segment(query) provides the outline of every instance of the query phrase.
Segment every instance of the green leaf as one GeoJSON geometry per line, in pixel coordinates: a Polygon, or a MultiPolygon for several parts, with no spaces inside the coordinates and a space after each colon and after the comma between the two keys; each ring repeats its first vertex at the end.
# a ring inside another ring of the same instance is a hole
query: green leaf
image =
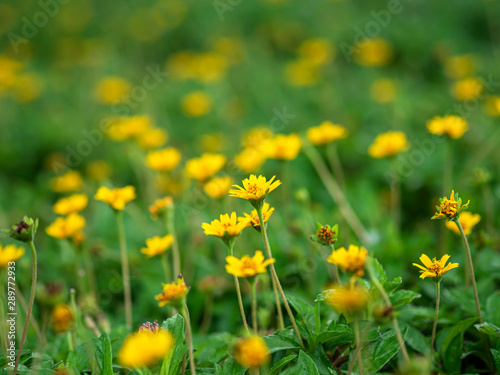
{"type": "Polygon", "coordinates": [[[384,280],[380,281],[383,286],[387,294],[390,295],[398,288],[401,286],[402,282],[402,278],[400,277],[396,277],[391,282],[384,280]]]}
{"type": "Polygon", "coordinates": [[[186,352],[188,347],[185,341],[185,323],[183,317],[179,314],[177,314],[163,322],[162,328],[166,329],[173,334],[175,342],[174,348],[168,362],[168,366],[166,369],[166,373],[169,375],[177,375],[181,367],[183,357],[186,352]]]}
{"type": "MultiPolygon", "coordinates": [[[[238,364],[234,359],[231,359],[226,361],[222,367],[218,365],[215,365],[216,369],[215,370],[215,374],[218,375],[243,375],[245,374],[247,369],[238,364]]],[[[197,368],[197,375],[198,373],[199,372],[197,368]]]]}
{"type": "Polygon", "coordinates": [[[228,333],[215,333],[206,336],[202,340],[198,340],[197,347],[196,355],[197,359],[200,364],[209,363],[218,363],[223,361],[229,354],[228,345],[235,337],[228,333]]]}
{"type": "Polygon", "coordinates": [[[394,308],[395,308],[406,305],[410,303],[415,299],[421,297],[421,294],[408,290],[401,290],[393,293],[390,297],[391,302],[394,308]]]}
{"type": "Polygon", "coordinates": [[[290,296],[286,298],[292,306],[297,312],[298,314],[297,318],[305,321],[309,327],[313,326],[315,317],[314,316],[314,306],[306,301],[300,298],[294,296],[290,296]]]}
{"type": "Polygon", "coordinates": [[[320,375],[317,367],[313,360],[307,355],[304,351],[300,350],[296,366],[291,367],[286,370],[282,372],[282,375],[295,375],[299,374],[316,375],[320,375]]]}
{"type": "Polygon", "coordinates": [[[329,347],[335,347],[345,345],[354,342],[354,335],[350,327],[347,325],[332,323],[328,328],[328,330],[321,332],[318,336],[318,342],[322,344],[327,343],[329,347]]]}
{"type": "Polygon", "coordinates": [[[418,352],[426,355],[430,354],[430,343],[426,336],[414,327],[408,326],[408,331],[406,337],[406,343],[413,349],[418,352]]]}
{"type": "Polygon", "coordinates": [[[493,324],[485,322],[485,323],[473,325],[478,329],[479,332],[484,333],[490,336],[496,337],[500,337],[500,328],[493,324]]]}
{"type": "Polygon", "coordinates": [[[300,345],[292,339],[285,336],[280,333],[275,333],[275,334],[263,337],[266,344],[269,349],[270,353],[274,353],[282,350],[295,349],[299,349],[300,345]]]}
{"type": "Polygon", "coordinates": [[[278,372],[296,358],[297,358],[297,355],[289,355],[291,356],[284,357],[271,368],[269,375],[274,375],[278,374],[278,372]]]}
{"type": "Polygon", "coordinates": [[[103,375],[113,375],[112,358],[112,353],[111,342],[107,334],[103,333],[95,344],[94,347],[95,356],[100,370],[103,375]]]}
{"type": "Polygon", "coordinates": [[[373,257],[373,262],[374,274],[375,278],[379,280],[385,280],[388,278],[387,277],[386,273],[378,259],[374,258],[373,257]]]}
{"type": "Polygon", "coordinates": [[[495,293],[488,298],[486,303],[485,314],[485,320],[489,321],[496,325],[500,325],[500,294],[496,293],[495,293]]]}
{"type": "Polygon", "coordinates": [[[442,348],[443,365],[447,372],[451,373],[454,372],[460,372],[464,332],[472,326],[479,318],[475,317],[473,318],[465,319],[452,327],[446,336],[443,343],[442,348]]]}

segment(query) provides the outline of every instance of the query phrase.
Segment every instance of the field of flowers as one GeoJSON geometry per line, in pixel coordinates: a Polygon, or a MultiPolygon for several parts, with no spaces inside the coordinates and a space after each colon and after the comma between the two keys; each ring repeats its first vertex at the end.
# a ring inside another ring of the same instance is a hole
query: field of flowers
{"type": "Polygon", "coordinates": [[[290,374],[500,374],[500,224],[497,212],[500,196],[500,1],[466,0],[452,3],[417,0],[319,0],[310,2],[294,0],[147,0],[135,3],[88,0],[0,0],[0,229],[0,374],[162,374],[273,375],[290,374]]]}

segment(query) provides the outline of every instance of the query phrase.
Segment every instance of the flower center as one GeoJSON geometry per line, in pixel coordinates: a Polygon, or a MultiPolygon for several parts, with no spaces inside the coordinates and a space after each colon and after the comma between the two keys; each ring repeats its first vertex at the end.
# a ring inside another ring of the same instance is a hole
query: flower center
{"type": "Polygon", "coordinates": [[[451,201],[446,198],[444,198],[444,199],[441,203],[440,208],[441,206],[441,212],[448,217],[452,217],[455,216],[458,210],[458,203],[453,201],[451,201]]]}
{"type": "Polygon", "coordinates": [[[429,270],[437,276],[441,273],[442,268],[438,261],[437,263],[436,257],[435,259],[434,257],[432,265],[429,268],[429,270]]]}
{"type": "Polygon", "coordinates": [[[259,188],[256,184],[250,184],[247,189],[247,192],[250,194],[256,194],[258,193],[260,189],[259,188]]]}

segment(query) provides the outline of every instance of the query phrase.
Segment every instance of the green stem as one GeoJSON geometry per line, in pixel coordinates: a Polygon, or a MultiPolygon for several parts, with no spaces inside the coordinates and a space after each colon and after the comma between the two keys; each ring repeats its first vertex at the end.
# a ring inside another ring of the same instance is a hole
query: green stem
{"type": "Polygon", "coordinates": [[[430,351],[430,363],[432,367],[433,355],[434,345],[437,326],[438,320],[439,311],[440,297],[440,281],[436,283],[436,305],[434,321],[432,332],[431,342],[430,351]]]}
{"type": "Polygon", "coordinates": [[[252,317],[253,333],[255,335],[257,335],[258,330],[257,311],[257,300],[256,291],[257,277],[255,277],[254,280],[249,281],[251,294],[252,317]]]}
{"type": "Polygon", "coordinates": [[[73,326],[71,330],[72,336],[72,344],[73,348],[76,348],[77,344],[77,332],[79,323],[80,323],[76,301],[76,293],[75,289],[72,288],[70,291],[70,299],[73,312],[74,316],[74,322],[73,326]]]}
{"type": "MultiPolygon", "coordinates": [[[[399,237],[401,225],[401,202],[400,198],[401,194],[401,184],[399,178],[394,178],[391,182],[391,209],[392,217],[394,224],[396,232],[399,237]]],[[[397,175],[397,159],[393,158],[391,165],[392,171],[396,177],[397,175]]]]}
{"type": "Polygon", "coordinates": [[[166,250],[161,256],[161,261],[163,269],[166,282],[169,282],[171,279],[170,271],[168,265],[168,253],[166,250]]]}
{"type": "MultiPolygon", "coordinates": [[[[234,276],[235,287],[237,294],[238,301],[240,312],[242,319],[244,327],[247,333],[251,333],[250,332],[247,322],[243,304],[240,286],[238,277],[234,276]]],[[[233,253],[234,241],[230,241],[228,244],[228,251],[230,256],[233,256],[233,253]]]]}
{"type": "MultiPolygon", "coordinates": [[[[332,264],[333,268],[334,278],[334,280],[337,285],[341,285],[339,273],[338,268],[335,264],[332,264]]],[[[329,246],[332,252],[336,249],[335,248],[333,244],[329,245],[329,246]]],[[[330,269],[330,265],[326,259],[324,259],[328,269],[330,269]]]]}
{"type": "MultiPolygon", "coordinates": [[[[284,304],[286,310],[288,314],[294,329],[296,335],[300,345],[303,349],[305,348],[297,325],[294,317],[287,300],[285,294],[281,285],[274,266],[274,262],[270,264],[272,280],[274,280],[274,285],[280,294],[284,304]]],[[[268,239],[266,226],[264,221],[262,209],[262,204],[256,208],[259,218],[261,225],[261,231],[262,235],[268,258],[272,260],[272,254],[270,246],[268,239]]],[[[277,305],[279,306],[279,302],[277,305]]]]}
{"type": "Polygon", "coordinates": [[[468,263],[470,271],[470,278],[473,288],[474,295],[477,312],[479,319],[480,323],[483,323],[478,295],[474,269],[469,244],[466,236],[460,223],[458,219],[455,219],[454,221],[458,228],[461,234],[466,251],[468,263]]]}
{"type": "Polygon", "coordinates": [[[181,270],[180,261],[180,255],[177,237],[175,232],[174,211],[174,207],[170,207],[167,213],[167,233],[172,235],[174,239],[172,246],[173,262],[173,271],[175,277],[180,274],[181,270]]]}
{"type": "Polygon", "coordinates": [[[327,145],[327,153],[334,176],[338,183],[341,189],[345,189],[345,183],[343,171],[342,167],[338,153],[337,147],[335,143],[330,143],[332,144],[327,145]]]}
{"type": "Polygon", "coordinates": [[[125,315],[126,319],[126,324],[129,331],[132,331],[132,307],[131,300],[130,277],[129,264],[127,251],[127,247],[124,227],[123,220],[123,211],[117,211],[116,213],[118,232],[119,237],[121,258],[122,270],[122,278],[124,290],[125,315]]]}
{"type": "Polygon", "coordinates": [[[29,304],[26,315],[26,319],[24,328],[18,351],[14,368],[13,375],[16,375],[20,359],[22,352],[22,350],[26,337],[32,311],[34,300],[36,288],[37,276],[37,256],[35,247],[33,241],[27,242],[31,250],[32,256],[32,281],[29,304]]]}
{"type": "Polygon", "coordinates": [[[357,355],[358,367],[359,375],[363,375],[362,355],[361,350],[362,343],[361,342],[359,328],[359,322],[358,318],[355,318],[354,322],[355,332],[356,349],[357,355]]]}
{"type": "Polygon", "coordinates": [[[186,303],[183,304],[181,311],[183,317],[184,317],[186,324],[186,333],[188,344],[189,355],[190,369],[192,375],[196,375],[196,369],[194,360],[193,339],[191,325],[190,320],[190,316],[188,308],[186,303]]]}

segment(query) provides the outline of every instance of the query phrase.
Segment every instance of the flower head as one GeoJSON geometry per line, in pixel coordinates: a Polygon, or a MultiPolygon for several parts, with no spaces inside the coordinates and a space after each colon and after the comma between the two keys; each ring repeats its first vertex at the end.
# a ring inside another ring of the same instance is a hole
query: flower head
{"type": "Polygon", "coordinates": [[[298,50],[299,53],[302,59],[306,61],[312,65],[324,65],[330,62],[334,58],[335,54],[334,48],[329,40],[320,38],[306,40],[302,42],[298,50]]]}
{"type": "Polygon", "coordinates": [[[8,266],[10,262],[15,262],[21,258],[23,256],[25,252],[24,248],[15,246],[16,245],[10,245],[2,246],[0,243],[0,268],[4,268],[8,266]]]}
{"type": "Polygon", "coordinates": [[[219,154],[205,153],[201,157],[188,160],[186,164],[185,173],[188,178],[192,178],[204,182],[217,173],[223,168],[226,163],[227,159],[224,155],[219,154]]]}
{"type": "Polygon", "coordinates": [[[380,78],[373,82],[370,88],[370,92],[372,99],[378,103],[383,104],[392,102],[395,100],[397,93],[397,89],[394,81],[390,79],[380,78]]]}
{"type": "Polygon", "coordinates": [[[399,131],[390,131],[385,133],[384,133],[377,136],[373,144],[370,146],[368,151],[370,156],[374,158],[383,158],[395,156],[401,152],[406,151],[410,146],[404,133],[399,131]]]}
{"type": "Polygon", "coordinates": [[[234,347],[234,356],[237,362],[241,365],[245,367],[253,368],[257,368],[268,362],[270,359],[270,353],[264,341],[261,337],[257,336],[251,336],[247,338],[242,338],[237,341],[234,347]]]}
{"type": "Polygon", "coordinates": [[[117,119],[111,126],[107,134],[112,140],[119,141],[125,141],[133,139],[141,136],[150,130],[152,121],[150,117],[146,115],[137,115],[117,119]]]}
{"type": "Polygon", "coordinates": [[[426,254],[421,254],[420,260],[425,267],[415,263],[412,264],[419,268],[421,273],[420,278],[424,279],[427,277],[433,278],[437,282],[441,280],[442,276],[451,270],[458,267],[460,265],[457,263],[449,263],[447,266],[446,263],[450,257],[447,253],[439,260],[437,260],[434,257],[432,261],[426,254]]]}
{"type": "Polygon", "coordinates": [[[123,99],[127,95],[129,94],[131,87],[130,83],[123,79],[119,77],[106,77],[99,81],[95,90],[95,94],[98,101],[104,104],[111,104],[116,103],[123,99]]]}
{"type": "Polygon", "coordinates": [[[57,333],[61,333],[69,331],[73,323],[74,316],[69,306],[63,303],[60,303],[55,306],[52,311],[52,321],[54,328],[57,333]]]}
{"type": "Polygon", "coordinates": [[[66,217],[59,217],[51,224],[46,228],[46,233],[50,236],[58,239],[62,239],[73,238],[80,233],[83,229],[86,223],[84,218],[76,213],[72,213],[66,217]]]}
{"type": "Polygon", "coordinates": [[[217,199],[224,197],[227,194],[231,187],[233,182],[232,178],[228,176],[223,176],[221,177],[215,177],[205,183],[203,187],[206,194],[212,198],[217,199]]]}
{"type": "Polygon", "coordinates": [[[184,114],[189,117],[199,117],[203,116],[207,114],[211,111],[212,107],[212,100],[207,94],[202,91],[196,91],[190,93],[183,97],[182,102],[182,109],[184,114]]]}
{"type": "Polygon", "coordinates": [[[179,163],[181,159],[181,154],[178,149],[171,147],[163,149],[149,152],[146,158],[146,162],[148,167],[156,171],[166,172],[170,171],[176,167],[179,163]]]}
{"type": "Polygon", "coordinates": [[[266,160],[266,155],[257,148],[244,148],[240,153],[235,156],[234,161],[239,168],[245,172],[250,173],[258,171],[261,166],[266,160]]]}
{"type": "Polygon", "coordinates": [[[80,212],[86,207],[88,203],[88,199],[87,195],[83,194],[75,194],[68,197],[59,199],[53,206],[53,211],[60,215],[68,215],[72,213],[80,212]]]}
{"type": "Polygon", "coordinates": [[[469,205],[470,200],[465,204],[462,205],[462,200],[457,192],[456,194],[453,189],[451,193],[449,200],[447,197],[440,198],[440,206],[436,206],[437,211],[431,219],[437,219],[446,218],[450,221],[455,219],[459,217],[463,210],[467,209],[469,205]]]}
{"type": "Polygon", "coordinates": [[[361,287],[356,285],[352,285],[348,287],[338,286],[332,289],[323,292],[326,302],[339,312],[345,312],[352,314],[364,309],[367,304],[369,297],[368,293],[361,287]]]}
{"type": "Polygon", "coordinates": [[[465,119],[459,116],[453,115],[447,115],[443,117],[437,116],[427,122],[427,127],[428,131],[432,134],[439,135],[446,135],[453,139],[457,139],[463,136],[463,135],[468,129],[468,125],[465,119]]]}
{"type": "MultiPolygon", "coordinates": [[[[461,225],[466,236],[470,234],[475,225],[479,223],[482,217],[478,214],[473,214],[466,211],[459,215],[459,221],[461,225]]],[[[448,220],[445,224],[447,228],[459,235],[461,235],[460,231],[455,223],[448,220]]]]}
{"type": "Polygon", "coordinates": [[[242,277],[242,278],[255,276],[255,275],[266,272],[266,267],[271,264],[275,262],[275,259],[273,258],[266,260],[261,250],[255,252],[254,256],[252,257],[245,255],[240,259],[236,258],[238,257],[230,256],[226,257],[226,272],[237,277],[242,277]]]}
{"type": "MultiPolygon", "coordinates": [[[[244,213],[245,217],[251,220],[249,222],[247,225],[252,226],[255,228],[260,229],[260,220],[256,209],[254,209],[251,213],[250,215],[246,213],[244,213]]],[[[262,209],[263,218],[265,223],[268,221],[270,217],[273,213],[275,209],[268,204],[269,203],[264,203],[262,209]]]]}
{"type": "Polygon", "coordinates": [[[173,208],[174,204],[172,197],[168,196],[163,198],[162,198],[155,201],[148,209],[149,211],[152,215],[154,219],[158,218],[160,216],[164,215],[168,209],[173,208]]]}
{"type": "Polygon", "coordinates": [[[133,186],[125,186],[127,187],[110,189],[106,187],[100,187],[95,195],[95,199],[102,201],[106,203],[116,210],[123,210],[128,203],[136,198],[135,189],[133,186]]]}
{"type": "Polygon", "coordinates": [[[247,178],[242,181],[243,187],[236,185],[232,185],[238,189],[231,189],[229,192],[230,196],[245,199],[251,202],[253,205],[258,204],[264,200],[269,193],[281,185],[281,181],[278,180],[274,181],[276,176],[274,176],[268,181],[265,177],[260,175],[258,178],[255,174],[251,174],[249,178],[247,178]]]}
{"type": "Polygon", "coordinates": [[[86,170],[88,177],[94,180],[99,181],[109,178],[112,172],[111,166],[106,162],[102,160],[97,160],[90,162],[87,166],[86,170]]]}
{"type": "Polygon", "coordinates": [[[459,80],[453,84],[451,91],[455,98],[462,101],[473,100],[477,99],[481,94],[483,90],[483,85],[479,79],[473,78],[465,78],[460,80],[459,80]]]}
{"type": "Polygon", "coordinates": [[[167,284],[162,284],[162,289],[161,294],[156,295],[155,298],[159,302],[159,306],[162,307],[170,303],[175,306],[180,305],[189,291],[189,287],[185,283],[184,279],[181,274],[177,278],[176,282],[172,282],[167,284]]]}
{"type": "Polygon", "coordinates": [[[355,50],[354,60],[360,65],[365,66],[382,66],[387,65],[390,61],[392,57],[393,53],[393,49],[390,43],[384,39],[378,38],[371,39],[364,39],[355,45],[355,50]]]}
{"type": "Polygon", "coordinates": [[[141,249],[141,252],[149,258],[154,256],[163,254],[165,251],[171,247],[174,241],[174,237],[170,234],[163,237],[156,236],[146,240],[146,247],[141,249]]]}
{"type": "Polygon", "coordinates": [[[348,133],[347,129],[340,125],[336,125],[328,121],[325,121],[318,126],[309,128],[307,131],[307,137],[312,144],[317,145],[330,143],[338,140],[347,137],[348,133]]]}
{"type": "Polygon", "coordinates": [[[153,323],[149,322],[149,321],[142,324],[140,328],[139,327],[139,332],[146,331],[148,331],[152,333],[158,333],[160,329],[157,319],[153,323]]]}
{"type": "Polygon", "coordinates": [[[364,270],[366,259],[368,255],[366,248],[353,245],[350,245],[348,251],[343,247],[333,251],[328,258],[327,261],[340,267],[341,267],[344,272],[347,271],[353,272],[356,276],[360,277],[364,275],[364,270]]]}
{"type": "Polygon", "coordinates": [[[80,189],[83,183],[83,180],[79,172],[75,171],[69,171],[62,175],[57,177],[52,178],[51,182],[52,190],[58,193],[63,193],[76,191],[80,189]]]}
{"type": "Polygon", "coordinates": [[[222,239],[226,242],[239,235],[244,228],[248,226],[250,219],[239,217],[238,219],[236,212],[232,212],[231,215],[227,214],[221,214],[219,220],[215,219],[210,224],[206,223],[202,223],[202,227],[205,235],[213,235],[222,239]]]}
{"type": "Polygon", "coordinates": [[[337,240],[338,236],[338,224],[332,227],[329,225],[323,225],[316,223],[317,230],[316,234],[311,236],[311,240],[318,243],[323,246],[328,246],[333,244],[337,240]]]}
{"type": "Polygon", "coordinates": [[[165,130],[157,128],[153,128],[146,131],[138,136],[137,141],[140,146],[145,149],[150,149],[158,147],[164,145],[168,138],[168,134],[165,130]]]}
{"type": "Polygon", "coordinates": [[[174,339],[172,334],[165,330],[161,329],[156,332],[152,332],[148,330],[141,330],[128,336],[125,340],[118,355],[118,361],[124,366],[132,367],[136,368],[145,367],[153,365],[160,360],[169,355],[174,345],[174,339]]]}
{"type": "Polygon", "coordinates": [[[24,216],[20,223],[12,226],[11,229],[1,229],[0,231],[6,233],[12,238],[18,241],[28,243],[34,241],[35,236],[38,228],[38,223],[39,225],[38,219],[33,219],[27,216],[24,216]]]}
{"type": "Polygon", "coordinates": [[[300,138],[297,134],[292,134],[288,135],[278,134],[265,144],[265,152],[267,157],[272,159],[287,160],[292,160],[296,158],[302,146],[300,138]]]}

